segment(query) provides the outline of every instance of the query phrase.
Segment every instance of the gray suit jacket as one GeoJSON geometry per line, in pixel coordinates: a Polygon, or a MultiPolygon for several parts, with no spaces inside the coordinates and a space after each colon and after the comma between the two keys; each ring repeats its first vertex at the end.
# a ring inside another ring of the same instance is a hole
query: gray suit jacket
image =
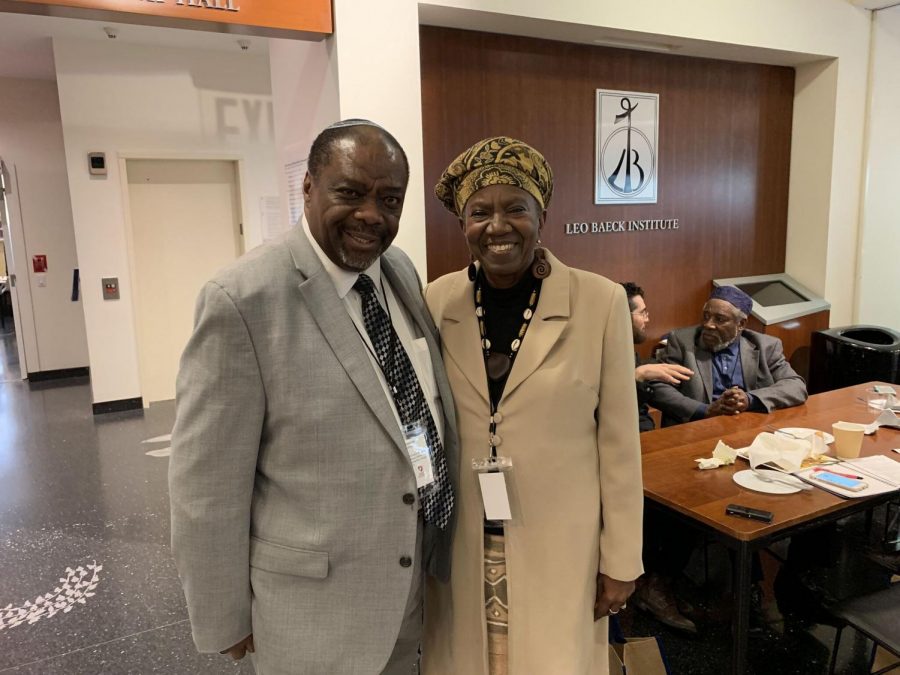
{"type": "MultiPolygon", "coordinates": [[[[695,372],[691,379],[678,385],[671,385],[660,382],[653,383],[652,404],[663,412],[663,426],[689,421],[700,403],[712,403],[713,382],[712,371],[712,353],[697,345],[701,326],[694,326],[675,330],[669,336],[666,349],[659,360],[686,366],[695,372]]],[[[740,336],[740,351],[742,371],[746,390],[756,396],[767,411],[801,404],[808,398],[804,380],[793,369],[785,358],[781,341],[776,338],[745,329],[740,336]]]]}
{"type": "MultiPolygon", "coordinates": [[[[169,474],[173,549],[185,592],[196,646],[203,652],[223,651],[253,632],[259,673],[378,673],[385,665],[397,638],[415,566],[401,566],[401,557],[416,555],[417,506],[404,503],[404,495],[416,492],[415,478],[391,407],[349,314],[301,228],[295,227],[280,241],[251,251],[208,283],[198,299],[194,332],[183,355],[177,382],[177,413],[169,474]]],[[[418,277],[406,254],[391,248],[382,256],[382,271],[428,345],[445,418],[444,444],[452,483],[457,484],[458,458],[455,414],[434,325],[424,306],[418,277]]],[[[445,580],[449,575],[450,527],[446,533],[426,525],[422,555],[427,571],[445,580]]]]}

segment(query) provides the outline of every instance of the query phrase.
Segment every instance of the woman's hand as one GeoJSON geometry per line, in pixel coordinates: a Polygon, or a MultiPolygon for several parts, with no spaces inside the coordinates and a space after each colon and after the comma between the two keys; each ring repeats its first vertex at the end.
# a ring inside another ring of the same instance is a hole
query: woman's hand
{"type": "Polygon", "coordinates": [[[594,617],[596,621],[611,614],[616,614],[626,606],[626,601],[634,591],[635,585],[634,581],[622,581],[614,579],[603,574],[598,574],[596,597],[594,608],[594,617]]]}

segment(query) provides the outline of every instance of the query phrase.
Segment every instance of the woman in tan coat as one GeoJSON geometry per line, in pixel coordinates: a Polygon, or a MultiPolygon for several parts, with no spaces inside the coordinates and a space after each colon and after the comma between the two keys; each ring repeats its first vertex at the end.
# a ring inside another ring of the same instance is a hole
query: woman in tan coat
{"type": "Polygon", "coordinates": [[[607,673],[607,616],[623,608],[641,568],[642,489],[630,317],[623,287],[595,274],[567,267],[538,244],[552,190],[552,173],[543,156],[526,144],[503,136],[477,142],[450,165],[435,190],[440,200],[457,215],[474,261],[469,269],[444,276],[427,286],[426,301],[442,336],[443,353],[458,412],[462,453],[451,583],[428,586],[423,667],[425,675],[591,675],[607,673]],[[512,468],[504,475],[509,497],[510,519],[486,521],[478,477],[471,464],[490,456],[510,459],[512,468]]]}

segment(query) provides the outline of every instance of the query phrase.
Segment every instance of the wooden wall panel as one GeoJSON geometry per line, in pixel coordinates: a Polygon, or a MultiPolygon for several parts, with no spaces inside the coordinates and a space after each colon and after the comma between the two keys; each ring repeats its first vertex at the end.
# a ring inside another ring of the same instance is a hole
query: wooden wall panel
{"type": "Polygon", "coordinates": [[[433,196],[432,188],[449,162],[476,140],[501,133],[524,140],[544,153],[555,172],[555,190],[542,240],[565,263],[599,273],[615,280],[635,280],[644,287],[651,314],[649,346],[673,327],[696,323],[713,278],[782,272],[784,266],[794,73],[791,68],[693,58],[423,26],[421,30],[421,53],[428,266],[430,279],[465,266],[468,259],[458,223],[433,196]],[[599,88],[658,93],[660,97],[658,204],[615,206],[594,204],[595,89],[599,88]],[[565,235],[565,223],[677,217],[679,230],[577,235],[565,235]]]}

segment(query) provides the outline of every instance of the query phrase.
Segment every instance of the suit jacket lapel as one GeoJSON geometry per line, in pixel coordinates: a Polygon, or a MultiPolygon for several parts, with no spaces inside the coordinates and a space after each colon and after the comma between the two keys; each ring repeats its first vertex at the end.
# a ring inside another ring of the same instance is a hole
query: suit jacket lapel
{"type": "Polygon", "coordinates": [[[740,352],[742,373],[744,382],[744,390],[750,391],[756,388],[758,370],[757,366],[758,356],[758,351],[754,345],[747,339],[740,337],[740,352]]]}
{"type": "Polygon", "coordinates": [[[713,385],[712,368],[712,354],[698,345],[695,352],[695,356],[697,364],[697,368],[702,382],[706,397],[706,402],[712,402],[713,385]]]}
{"type": "Polygon", "coordinates": [[[389,250],[382,258],[382,272],[386,277],[396,297],[404,306],[426,340],[432,363],[432,369],[442,404],[445,419],[444,430],[445,439],[451,435],[455,435],[456,425],[455,410],[451,403],[452,397],[442,361],[440,348],[433,324],[426,314],[425,304],[420,289],[412,287],[400,278],[389,250]]]}
{"type": "Polygon", "coordinates": [[[296,226],[288,234],[286,242],[297,268],[306,279],[299,284],[299,292],[329,345],[352,381],[378,420],[393,439],[399,450],[405,454],[405,445],[394,415],[380,381],[375,372],[361,340],[342,300],[338,297],[334,285],[300,227],[296,226]]]}
{"type": "Polygon", "coordinates": [[[478,323],[476,318],[472,284],[462,275],[458,275],[448,295],[439,329],[442,337],[442,343],[448,355],[457,365],[471,385],[488,404],[489,398],[483,356],[480,343],[478,323]]]}
{"type": "Polygon", "coordinates": [[[424,302],[418,289],[412,289],[400,278],[390,251],[381,257],[381,270],[386,277],[396,297],[403,305],[416,324],[423,336],[428,336],[432,329],[424,314],[424,302]]]}
{"type": "Polygon", "coordinates": [[[505,399],[541,365],[558,340],[567,324],[570,313],[569,269],[548,252],[547,256],[552,268],[551,274],[543,282],[540,297],[533,317],[514,363],[503,393],[505,399]]]}

